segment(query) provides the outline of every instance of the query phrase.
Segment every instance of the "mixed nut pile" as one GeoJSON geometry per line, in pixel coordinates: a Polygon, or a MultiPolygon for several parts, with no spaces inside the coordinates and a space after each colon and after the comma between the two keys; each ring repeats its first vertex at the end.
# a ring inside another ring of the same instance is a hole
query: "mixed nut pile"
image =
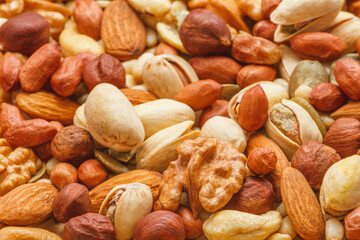
{"type": "Polygon", "coordinates": [[[360,0],[68,0],[0,0],[0,227],[0,240],[182,240],[186,239],[233,240],[289,240],[293,239],[320,240],[360,240],[360,17],[360,0]]]}

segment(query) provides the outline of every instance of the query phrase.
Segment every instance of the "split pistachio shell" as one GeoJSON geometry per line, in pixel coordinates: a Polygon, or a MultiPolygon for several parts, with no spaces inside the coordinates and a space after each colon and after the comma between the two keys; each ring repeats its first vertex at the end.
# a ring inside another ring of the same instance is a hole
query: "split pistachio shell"
{"type": "Polygon", "coordinates": [[[349,211],[359,206],[360,204],[360,155],[353,155],[342,160],[336,163],[329,168],[324,177],[322,186],[320,192],[320,198],[321,204],[324,210],[328,213],[335,216],[345,215],[349,211]]]}
{"type": "Polygon", "coordinates": [[[85,104],[82,104],[82,105],[78,107],[75,113],[74,117],[73,122],[75,126],[80,127],[86,129],[88,129],[88,127],[85,115],[85,104]]]}
{"type": "Polygon", "coordinates": [[[225,117],[218,116],[208,119],[202,128],[201,132],[201,136],[208,137],[215,137],[230,143],[242,153],[243,153],[245,149],[247,144],[247,140],[246,135],[243,130],[238,123],[231,119],[225,117]]]}
{"type": "Polygon", "coordinates": [[[268,81],[260,81],[262,82],[255,83],[243,89],[239,92],[231,99],[229,103],[228,110],[229,116],[233,119],[237,121],[238,116],[237,114],[240,102],[242,97],[246,91],[255,86],[258,84],[262,87],[268,99],[269,105],[269,109],[274,105],[281,102],[282,99],[289,99],[289,97],[288,93],[285,88],[281,85],[280,84],[268,81]]]}
{"type": "Polygon", "coordinates": [[[85,104],[85,115],[88,126],[88,130],[95,140],[99,143],[104,146],[118,151],[125,152],[135,149],[141,146],[144,140],[145,136],[144,128],[131,103],[118,88],[110,84],[105,83],[101,83],[94,88],[90,93],[85,104]]]}
{"type": "Polygon", "coordinates": [[[237,84],[222,84],[222,91],[220,97],[220,99],[230,101],[232,97],[238,93],[241,89],[241,87],[237,84]]]}
{"type": "Polygon", "coordinates": [[[135,155],[137,151],[136,149],[129,152],[119,152],[112,149],[109,149],[108,152],[110,156],[120,162],[124,162],[126,163],[130,161],[135,155]]]}
{"type": "Polygon", "coordinates": [[[263,240],[265,239],[280,228],[282,220],[280,213],[276,211],[268,211],[267,213],[260,215],[256,215],[238,211],[230,210],[225,210],[212,214],[208,220],[205,221],[203,227],[205,236],[210,240],[263,240]]]}
{"type": "Polygon", "coordinates": [[[29,181],[29,183],[32,183],[37,181],[42,178],[43,174],[44,175],[46,171],[46,164],[43,162],[42,161],[42,166],[36,173],[29,181]]]}
{"type": "Polygon", "coordinates": [[[178,56],[167,54],[163,54],[154,57],[149,60],[145,65],[143,69],[143,80],[147,88],[159,98],[174,98],[175,96],[186,84],[197,81],[199,80],[195,72],[189,63],[182,58],[178,56]],[[186,77],[185,83],[177,71],[177,70],[181,71],[186,77]],[[176,65],[178,69],[175,69],[172,63],[176,65]]]}
{"type": "Polygon", "coordinates": [[[138,183],[131,183],[129,184],[119,185],[114,188],[109,192],[101,206],[99,213],[104,215],[110,219],[114,225],[117,237],[117,240],[128,240],[132,239],[137,223],[144,217],[151,212],[153,205],[153,200],[152,193],[150,187],[144,184],[138,183]]]}
{"type": "Polygon", "coordinates": [[[116,174],[119,174],[124,173],[129,171],[129,169],[114,159],[108,154],[97,150],[94,150],[94,152],[95,158],[99,160],[107,169],[116,174]]]}
{"type": "Polygon", "coordinates": [[[143,53],[135,62],[131,69],[132,71],[132,75],[136,83],[139,84],[143,83],[143,68],[146,63],[152,58],[154,57],[154,54],[152,53],[143,53]]]}
{"type": "Polygon", "coordinates": [[[59,160],[53,157],[53,158],[50,159],[46,164],[45,169],[46,173],[50,176],[52,170],[55,166],[57,164],[60,162],[59,160]]]}
{"type": "Polygon", "coordinates": [[[75,55],[78,53],[83,52],[87,52],[92,53],[96,55],[100,55],[105,52],[104,47],[101,45],[96,41],[90,37],[86,35],[80,33],[77,28],[76,24],[71,24],[70,26],[64,29],[61,33],[59,37],[59,42],[64,54],[66,57],[75,55]]]}
{"type": "Polygon", "coordinates": [[[162,172],[167,169],[171,161],[173,161],[177,159],[176,147],[182,142],[186,139],[194,139],[200,136],[200,131],[197,130],[193,131],[190,130],[195,122],[192,121],[186,121],[176,125],[166,128],[160,131],[153,135],[145,141],[143,145],[139,148],[136,155],[137,169],[144,169],[162,172]]]}
{"type": "Polygon", "coordinates": [[[149,1],[139,0],[128,0],[127,2],[138,12],[142,13],[146,13],[156,17],[162,17],[169,13],[171,8],[171,4],[169,0],[153,0],[149,1]]]}
{"type": "Polygon", "coordinates": [[[148,138],[157,132],[168,127],[181,123],[188,120],[195,121],[195,114],[193,110],[187,105],[183,103],[174,100],[168,99],[160,99],[138,105],[134,107],[144,127],[145,131],[145,138],[148,138]]]}
{"type": "Polygon", "coordinates": [[[279,70],[280,76],[284,79],[289,82],[290,81],[290,77],[292,73],[296,66],[302,59],[297,56],[293,50],[289,47],[285,45],[280,45],[281,51],[282,49],[283,55],[281,61],[279,64],[279,70]]]}
{"type": "Polygon", "coordinates": [[[279,145],[286,155],[288,159],[291,159],[295,151],[303,144],[312,141],[323,143],[323,139],[322,135],[318,127],[315,122],[306,110],[302,108],[299,104],[289,100],[283,99],[281,103],[275,105],[269,110],[269,114],[265,126],[266,131],[270,138],[274,141],[279,145]]]}

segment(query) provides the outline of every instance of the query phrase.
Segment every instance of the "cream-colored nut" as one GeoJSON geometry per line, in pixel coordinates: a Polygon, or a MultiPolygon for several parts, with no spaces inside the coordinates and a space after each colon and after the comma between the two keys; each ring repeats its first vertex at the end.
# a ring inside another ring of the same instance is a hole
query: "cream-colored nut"
{"type": "Polygon", "coordinates": [[[273,81],[278,84],[279,84],[285,88],[288,93],[289,87],[289,82],[284,79],[280,78],[278,78],[273,81]]]}
{"type": "Polygon", "coordinates": [[[138,105],[134,107],[136,112],[140,119],[144,127],[145,131],[145,138],[148,138],[157,132],[168,127],[181,123],[188,120],[195,121],[195,114],[193,110],[187,105],[183,103],[174,100],[168,99],[160,99],[138,105]]]}
{"type": "Polygon", "coordinates": [[[242,153],[244,152],[247,144],[247,140],[246,135],[243,130],[238,123],[231,119],[225,117],[218,116],[208,119],[202,128],[201,132],[201,136],[208,137],[215,137],[230,143],[242,153]]]}
{"type": "Polygon", "coordinates": [[[155,32],[154,30],[150,28],[146,28],[146,44],[148,48],[150,48],[155,47],[158,41],[156,30],[155,32]]]}
{"type": "Polygon", "coordinates": [[[99,5],[101,8],[106,8],[108,4],[109,5],[110,4],[112,0],[96,0],[96,1],[99,5]]]}
{"type": "Polygon", "coordinates": [[[325,230],[326,240],[342,240],[344,236],[344,228],[341,222],[333,218],[326,221],[326,228],[325,230]]]}
{"type": "Polygon", "coordinates": [[[280,45],[280,47],[283,53],[283,56],[279,64],[279,70],[280,76],[288,82],[290,81],[290,77],[292,73],[296,66],[302,59],[296,55],[294,51],[289,47],[285,45],[280,45]]]}
{"type": "Polygon", "coordinates": [[[162,17],[169,13],[171,8],[171,4],[169,0],[153,0],[149,1],[139,0],[129,0],[127,1],[137,12],[142,13],[146,13],[156,17],[162,17]]]}
{"type": "Polygon", "coordinates": [[[73,122],[75,126],[83,128],[87,130],[88,128],[88,127],[85,115],[85,104],[83,104],[79,107],[78,107],[75,113],[73,122]]]}
{"type": "Polygon", "coordinates": [[[116,232],[117,240],[130,240],[133,236],[136,226],[141,219],[151,212],[153,205],[153,199],[150,187],[144,184],[138,183],[131,183],[129,184],[119,185],[112,189],[106,197],[101,206],[99,213],[104,215],[110,219],[114,225],[116,232]]]}
{"type": "Polygon", "coordinates": [[[71,24],[71,25],[65,28],[61,33],[59,37],[59,42],[61,47],[63,51],[63,55],[66,57],[75,55],[78,53],[83,52],[87,52],[92,53],[96,55],[100,55],[105,52],[104,47],[96,41],[90,37],[86,35],[80,33],[77,28],[76,24],[71,24]]]}
{"type": "Polygon", "coordinates": [[[124,173],[129,171],[129,169],[125,166],[111,157],[111,156],[106,153],[96,150],[94,150],[94,152],[95,158],[99,160],[107,169],[116,174],[119,174],[124,173]]]}
{"type": "Polygon", "coordinates": [[[136,85],[136,83],[132,75],[128,74],[126,74],[126,87],[129,88],[130,88],[136,85]]]}
{"type": "Polygon", "coordinates": [[[295,91],[295,97],[301,97],[308,101],[309,103],[309,99],[308,97],[310,93],[312,90],[312,88],[306,85],[302,85],[298,87],[295,91]]]}
{"type": "Polygon", "coordinates": [[[43,229],[56,234],[60,237],[62,238],[63,237],[63,233],[65,225],[65,223],[61,223],[55,222],[54,218],[49,218],[49,219],[44,222],[43,222],[36,224],[30,226],[30,227],[34,227],[43,229]]]}
{"type": "Polygon", "coordinates": [[[188,53],[185,49],[180,39],[179,33],[177,29],[172,25],[164,22],[160,22],[156,24],[156,27],[157,31],[163,40],[170,45],[177,49],[186,54],[188,54],[188,53]]]}
{"type": "Polygon", "coordinates": [[[274,233],[276,234],[273,234],[269,237],[265,240],[292,240],[291,236],[287,234],[278,233],[274,233]]]}
{"type": "Polygon", "coordinates": [[[38,171],[37,171],[35,175],[33,175],[31,179],[30,178],[29,183],[31,183],[36,182],[42,178],[46,171],[46,165],[43,161],[41,167],[38,171]]]}
{"type": "Polygon", "coordinates": [[[20,227],[8,226],[9,227],[5,227],[0,230],[0,235],[2,240],[13,240],[24,239],[35,240],[39,239],[44,240],[61,240],[61,238],[55,234],[43,229],[37,228],[24,227],[20,227]]]}
{"type": "Polygon", "coordinates": [[[287,213],[284,206],[283,202],[281,202],[281,204],[277,207],[276,211],[280,212],[280,213],[283,219],[284,218],[287,216],[287,213]]]}
{"type": "Polygon", "coordinates": [[[50,183],[51,185],[51,183],[50,179],[44,178],[40,179],[36,182],[50,183]]]}
{"type": "Polygon", "coordinates": [[[4,18],[0,18],[0,27],[9,19],[4,18]]]}
{"type": "Polygon", "coordinates": [[[318,112],[320,117],[326,128],[327,129],[329,129],[332,124],[333,124],[335,120],[332,118],[331,118],[329,113],[319,112],[318,112]]]}
{"type": "Polygon", "coordinates": [[[139,90],[148,91],[147,87],[143,84],[139,85],[136,85],[130,88],[133,89],[139,90]]]}
{"type": "Polygon", "coordinates": [[[150,53],[143,53],[137,60],[133,60],[136,61],[133,65],[132,70],[132,74],[134,79],[137,84],[139,84],[143,83],[143,68],[146,63],[152,58],[154,57],[154,54],[150,53]]]}
{"type": "Polygon", "coordinates": [[[261,240],[265,239],[273,233],[277,231],[280,227],[282,220],[280,213],[276,211],[269,211],[266,213],[261,215],[257,215],[231,210],[225,210],[212,214],[210,218],[204,222],[203,227],[205,236],[210,240],[234,240],[238,239],[247,240],[261,240]]]}
{"type": "Polygon", "coordinates": [[[122,64],[125,69],[126,74],[132,74],[133,70],[133,68],[135,65],[137,61],[136,59],[131,59],[133,60],[123,61],[122,64]]]}
{"type": "Polygon", "coordinates": [[[283,220],[280,228],[278,231],[278,233],[287,234],[291,236],[293,238],[295,238],[297,234],[294,228],[293,227],[293,226],[289,217],[290,216],[286,216],[283,220]]]}

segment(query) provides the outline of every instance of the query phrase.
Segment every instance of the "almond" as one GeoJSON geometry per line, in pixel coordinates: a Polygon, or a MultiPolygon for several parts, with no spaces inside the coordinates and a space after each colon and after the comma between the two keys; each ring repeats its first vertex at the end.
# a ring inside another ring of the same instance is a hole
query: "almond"
{"type": "Polygon", "coordinates": [[[216,81],[221,84],[228,84],[235,83],[237,74],[241,68],[241,65],[234,60],[230,58],[223,56],[210,56],[208,57],[195,57],[190,59],[189,63],[193,68],[200,79],[211,79],[216,81]]]}
{"type": "Polygon", "coordinates": [[[123,93],[133,106],[152,101],[157,100],[157,97],[154,95],[146,91],[134,89],[130,89],[125,88],[121,89],[122,94],[123,93]]]}
{"type": "Polygon", "coordinates": [[[343,52],[347,46],[343,40],[332,34],[324,32],[310,32],[308,33],[303,33],[299,34],[292,38],[290,42],[290,46],[299,57],[305,59],[316,60],[324,62],[332,61],[340,57],[343,52]]]}
{"type": "Polygon", "coordinates": [[[100,40],[100,35],[101,23],[103,12],[100,6],[93,0],[76,0],[75,3],[75,7],[73,11],[73,16],[76,23],[80,32],[91,37],[96,40],[100,40]]]}
{"type": "Polygon", "coordinates": [[[92,202],[93,208],[92,212],[99,212],[99,210],[108,193],[116,186],[118,185],[132,183],[142,183],[148,185],[151,189],[154,201],[158,199],[159,193],[159,186],[162,180],[162,177],[160,173],[154,171],[142,170],[134,170],[129,172],[124,173],[111,178],[97,186],[90,191],[90,198],[92,202]]]}
{"type": "Polygon", "coordinates": [[[0,61],[0,84],[4,91],[8,92],[11,91],[16,90],[21,87],[20,86],[20,72],[23,65],[19,58],[16,57],[16,55],[8,51],[0,61]]]}
{"type": "Polygon", "coordinates": [[[222,86],[215,81],[211,80],[200,80],[202,81],[197,81],[186,86],[177,93],[174,100],[185,103],[186,104],[193,108],[194,111],[197,111],[207,107],[214,103],[217,99],[218,100],[221,94],[222,86]]]}
{"type": "Polygon", "coordinates": [[[146,46],[146,31],[143,24],[137,15],[128,4],[125,0],[117,0],[111,2],[106,8],[103,15],[101,27],[101,36],[107,53],[111,54],[120,60],[127,60],[136,58],[142,54],[146,46]]]}
{"type": "Polygon", "coordinates": [[[53,139],[57,132],[56,128],[44,119],[30,119],[32,120],[27,120],[15,123],[10,126],[8,130],[4,133],[4,137],[12,146],[17,147],[33,147],[47,142],[53,139]]]}
{"type": "Polygon", "coordinates": [[[334,66],[333,70],[335,78],[339,85],[339,86],[344,93],[350,98],[354,100],[360,100],[360,62],[359,64],[356,60],[350,59],[343,59],[338,61],[337,61],[334,66]]]}
{"type": "Polygon", "coordinates": [[[6,103],[2,103],[1,105],[0,120],[0,124],[4,133],[8,129],[15,124],[24,120],[26,120],[25,119],[21,112],[19,108],[13,105],[6,103]]]}
{"type": "Polygon", "coordinates": [[[65,97],[69,97],[75,92],[81,81],[82,71],[83,67],[83,63],[80,57],[74,56],[70,56],[72,57],[65,58],[60,64],[58,68],[53,75],[50,81],[52,89],[59,95],[65,97]]]}
{"type": "Polygon", "coordinates": [[[281,189],[282,199],[287,213],[291,221],[296,232],[305,240],[320,240],[325,238],[325,224],[319,203],[314,193],[308,183],[306,179],[300,171],[292,167],[288,167],[283,171],[281,181],[281,189]]]}
{"type": "Polygon", "coordinates": [[[246,91],[241,100],[239,105],[238,116],[238,121],[240,125],[244,130],[248,132],[252,132],[257,130],[261,128],[266,121],[268,113],[268,105],[269,105],[267,97],[264,91],[260,85],[256,85],[256,86],[246,91]]]}
{"type": "Polygon", "coordinates": [[[56,95],[52,93],[43,91],[41,91],[34,93],[19,93],[16,98],[16,102],[20,109],[30,116],[36,118],[42,118],[48,120],[52,120],[61,122],[63,124],[68,125],[73,123],[73,118],[75,114],[76,110],[79,106],[77,103],[67,98],[63,98],[56,95]]]}
{"type": "Polygon", "coordinates": [[[26,91],[30,92],[34,92],[40,90],[44,86],[46,82],[53,74],[57,68],[61,60],[61,51],[60,46],[56,43],[48,43],[43,46],[34,53],[25,63],[20,73],[20,79],[21,87],[26,91]]]}
{"type": "Polygon", "coordinates": [[[10,225],[28,225],[40,222],[46,219],[51,216],[52,210],[52,204],[55,197],[58,191],[54,186],[49,183],[41,183],[37,182],[37,183],[24,184],[14,189],[8,193],[0,199],[0,222],[10,225]]]}
{"type": "Polygon", "coordinates": [[[343,106],[331,114],[331,118],[335,119],[344,118],[354,118],[360,120],[360,101],[356,102],[349,103],[343,106]]]}

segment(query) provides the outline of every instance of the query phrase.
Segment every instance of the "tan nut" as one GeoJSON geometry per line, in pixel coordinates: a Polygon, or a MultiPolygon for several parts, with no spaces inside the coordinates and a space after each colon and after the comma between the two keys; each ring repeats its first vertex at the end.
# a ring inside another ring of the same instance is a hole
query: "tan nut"
{"type": "Polygon", "coordinates": [[[77,170],[75,167],[70,164],[66,163],[58,163],[51,171],[50,177],[51,183],[55,186],[60,190],[64,188],[67,185],[73,183],[77,183],[78,181],[77,170]]]}

